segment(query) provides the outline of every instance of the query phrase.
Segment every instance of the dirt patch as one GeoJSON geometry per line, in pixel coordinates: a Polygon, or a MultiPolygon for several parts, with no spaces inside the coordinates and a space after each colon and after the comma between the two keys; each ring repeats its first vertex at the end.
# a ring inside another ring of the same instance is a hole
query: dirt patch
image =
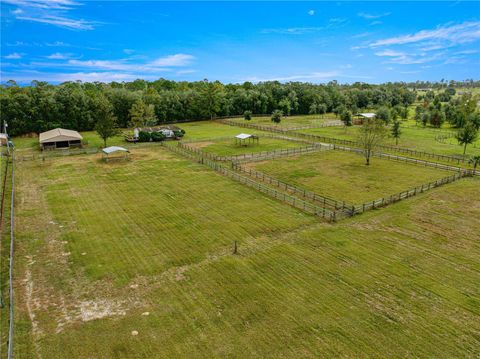
{"type": "Polygon", "coordinates": [[[93,301],[93,300],[81,302],[79,305],[79,318],[84,322],[97,319],[101,319],[105,317],[118,316],[122,316],[126,315],[126,310],[122,307],[123,303],[111,300],[107,300],[103,299],[105,300],[93,301]]]}

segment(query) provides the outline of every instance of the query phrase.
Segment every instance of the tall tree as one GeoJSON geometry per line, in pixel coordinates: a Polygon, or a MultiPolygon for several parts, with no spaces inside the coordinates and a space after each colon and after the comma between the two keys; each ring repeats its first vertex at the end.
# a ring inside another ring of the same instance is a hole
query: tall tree
{"type": "Polygon", "coordinates": [[[456,135],[455,136],[458,142],[464,146],[463,156],[464,155],[466,154],[466,149],[468,144],[471,144],[476,141],[476,140],[478,136],[478,129],[476,129],[473,123],[469,122],[463,128],[459,129],[456,135]]]}
{"type": "Polygon", "coordinates": [[[396,145],[398,145],[398,141],[401,135],[400,123],[397,119],[397,121],[394,121],[391,130],[391,134],[393,138],[395,138],[396,145]]]}
{"type": "Polygon", "coordinates": [[[148,105],[139,98],[132,106],[129,112],[130,116],[130,123],[132,127],[143,127],[152,126],[156,124],[157,120],[155,113],[155,108],[153,104],[148,105]]]}
{"type": "Polygon", "coordinates": [[[357,140],[361,147],[366,161],[366,165],[370,165],[370,159],[375,148],[386,138],[387,132],[384,121],[380,119],[374,118],[373,119],[369,119],[361,126],[357,136],[357,140]]]}
{"type": "Polygon", "coordinates": [[[278,110],[276,110],[272,113],[271,120],[271,121],[277,124],[280,123],[283,115],[282,111],[278,110]]]}
{"type": "Polygon", "coordinates": [[[117,124],[117,120],[113,113],[113,107],[106,97],[103,95],[96,98],[93,109],[93,117],[95,121],[96,119],[95,129],[99,136],[103,139],[104,143],[104,147],[106,147],[108,139],[115,136],[119,134],[119,130],[117,124]]]}

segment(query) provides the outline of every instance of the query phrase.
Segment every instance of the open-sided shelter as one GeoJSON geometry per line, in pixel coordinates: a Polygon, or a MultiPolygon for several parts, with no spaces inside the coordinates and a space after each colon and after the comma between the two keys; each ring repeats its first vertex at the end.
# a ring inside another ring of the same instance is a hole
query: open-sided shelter
{"type": "Polygon", "coordinates": [[[107,161],[110,159],[118,158],[122,158],[126,159],[128,158],[129,150],[125,148],[117,146],[112,146],[102,149],[103,160],[107,161]],[[120,154],[120,156],[117,155],[120,154]]]}
{"type": "Polygon", "coordinates": [[[55,149],[77,147],[81,147],[83,137],[77,131],[59,128],[40,133],[39,138],[40,146],[42,150],[49,149],[55,149]]]}
{"type": "Polygon", "coordinates": [[[374,113],[358,113],[354,115],[354,119],[353,122],[355,125],[362,124],[366,120],[371,119],[376,117],[376,114],[374,113]]]}
{"type": "Polygon", "coordinates": [[[240,134],[235,136],[235,143],[240,145],[243,146],[247,146],[248,144],[257,142],[258,145],[259,141],[259,137],[255,135],[242,133],[240,134]]]}

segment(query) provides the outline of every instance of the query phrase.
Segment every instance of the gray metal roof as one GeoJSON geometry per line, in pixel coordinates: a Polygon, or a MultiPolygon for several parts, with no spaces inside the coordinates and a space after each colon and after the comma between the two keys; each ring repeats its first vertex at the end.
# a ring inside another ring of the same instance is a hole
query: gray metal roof
{"type": "Polygon", "coordinates": [[[129,150],[125,148],[117,146],[109,146],[111,147],[104,148],[102,151],[103,153],[108,154],[113,153],[118,151],[129,152],[129,150]]]}

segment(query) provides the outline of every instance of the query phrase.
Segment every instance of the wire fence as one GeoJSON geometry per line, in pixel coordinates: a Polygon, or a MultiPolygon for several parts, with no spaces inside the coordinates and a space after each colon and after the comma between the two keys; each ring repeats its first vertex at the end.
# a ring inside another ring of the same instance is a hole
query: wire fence
{"type": "MultiPolygon", "coordinates": [[[[309,134],[298,132],[293,132],[290,130],[273,126],[260,126],[256,124],[246,123],[241,123],[234,121],[222,120],[219,122],[230,125],[260,130],[281,133],[288,133],[289,135],[293,135],[297,137],[313,141],[326,143],[359,147],[359,143],[355,141],[335,138],[332,137],[309,134]]],[[[378,148],[384,151],[391,152],[396,152],[408,154],[412,156],[428,158],[448,162],[456,163],[458,165],[463,164],[467,164],[470,158],[469,156],[461,157],[450,156],[415,150],[401,147],[386,145],[379,145],[378,148]]]]}
{"type": "Polygon", "coordinates": [[[13,356],[14,332],[14,293],[13,282],[14,260],[14,226],[15,224],[14,219],[15,187],[15,167],[14,158],[15,157],[11,156],[12,161],[11,166],[11,195],[10,218],[10,247],[9,270],[9,325],[8,348],[8,359],[11,359],[13,356]]]}

